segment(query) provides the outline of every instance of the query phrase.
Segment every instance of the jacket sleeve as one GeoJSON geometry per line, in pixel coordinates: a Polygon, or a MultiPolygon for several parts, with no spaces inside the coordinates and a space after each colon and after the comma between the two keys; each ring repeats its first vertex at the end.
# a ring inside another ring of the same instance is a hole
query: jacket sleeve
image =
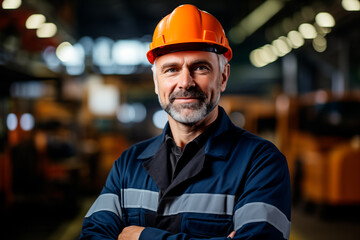
{"type": "Polygon", "coordinates": [[[121,199],[119,182],[120,182],[120,176],[117,165],[119,161],[116,161],[109,174],[107,178],[106,183],[101,193],[90,208],[83,221],[82,230],[79,240],[100,240],[100,239],[104,240],[117,239],[119,234],[122,230],[124,228],[124,224],[122,220],[122,214],[120,204],[121,199]]]}
{"type": "Polygon", "coordinates": [[[233,220],[236,233],[236,239],[289,239],[291,223],[290,224],[291,201],[291,191],[289,173],[286,159],[274,145],[268,141],[256,148],[251,157],[246,173],[244,186],[237,200],[234,212],[233,220]]]}
{"type": "MultiPolygon", "coordinates": [[[[286,159],[270,142],[256,149],[250,158],[252,158],[247,167],[245,181],[243,186],[239,186],[241,194],[237,198],[233,214],[233,225],[236,232],[235,236],[233,240],[247,239],[276,240],[288,239],[290,234],[290,215],[291,193],[289,175],[286,159]]],[[[151,228],[146,228],[140,235],[140,240],[145,240],[149,239],[156,240],[194,240],[201,239],[182,233],[172,235],[171,233],[159,229],[151,228]]],[[[231,239],[224,236],[225,237],[206,238],[210,240],[231,239]]]]}

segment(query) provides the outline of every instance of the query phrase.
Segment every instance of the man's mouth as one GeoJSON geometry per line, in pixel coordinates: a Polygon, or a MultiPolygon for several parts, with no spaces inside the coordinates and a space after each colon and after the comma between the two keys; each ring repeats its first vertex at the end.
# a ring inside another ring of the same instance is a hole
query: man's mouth
{"type": "Polygon", "coordinates": [[[202,101],[206,99],[206,95],[203,92],[193,89],[185,91],[183,90],[176,92],[171,93],[169,99],[172,104],[175,101],[185,103],[189,103],[197,101],[202,101]]]}
{"type": "Polygon", "coordinates": [[[177,97],[179,98],[175,98],[172,102],[176,101],[182,103],[190,103],[195,101],[199,101],[200,99],[197,97],[177,97]]]}

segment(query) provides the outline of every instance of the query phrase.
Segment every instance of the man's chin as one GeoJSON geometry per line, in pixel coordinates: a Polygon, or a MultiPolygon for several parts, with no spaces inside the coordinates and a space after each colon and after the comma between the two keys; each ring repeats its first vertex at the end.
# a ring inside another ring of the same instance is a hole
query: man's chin
{"type": "Polygon", "coordinates": [[[176,109],[178,110],[173,109],[169,112],[168,112],[173,119],[184,124],[193,124],[198,122],[202,120],[206,115],[206,110],[204,113],[204,111],[200,109],[183,108],[181,109],[176,109]]]}

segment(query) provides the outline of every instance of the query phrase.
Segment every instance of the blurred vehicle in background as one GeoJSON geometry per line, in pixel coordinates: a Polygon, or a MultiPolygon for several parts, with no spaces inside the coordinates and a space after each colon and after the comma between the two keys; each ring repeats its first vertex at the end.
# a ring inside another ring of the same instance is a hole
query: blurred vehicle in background
{"type": "Polygon", "coordinates": [[[305,94],[297,99],[288,98],[289,103],[287,108],[280,115],[286,127],[279,125],[279,134],[286,131],[287,135],[283,142],[283,150],[287,155],[293,178],[294,201],[301,199],[322,205],[338,206],[347,205],[356,205],[360,204],[360,111],[360,92],[347,92],[343,94],[338,94],[321,90],[311,93],[305,94]]]}
{"type": "Polygon", "coordinates": [[[304,94],[297,97],[292,97],[285,95],[280,95],[273,99],[258,98],[243,96],[225,96],[222,103],[225,108],[233,118],[234,123],[275,143],[285,155],[288,161],[293,188],[293,198],[294,202],[302,201],[312,203],[321,206],[348,206],[360,204],[360,92],[348,92],[341,94],[320,90],[318,91],[304,94]]]}

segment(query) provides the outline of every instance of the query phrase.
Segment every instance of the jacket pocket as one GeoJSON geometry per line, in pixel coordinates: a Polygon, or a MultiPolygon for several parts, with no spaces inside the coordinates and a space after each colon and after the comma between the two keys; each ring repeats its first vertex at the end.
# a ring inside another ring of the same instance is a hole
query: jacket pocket
{"type": "Polygon", "coordinates": [[[229,233],[232,228],[232,221],[229,219],[223,219],[207,217],[208,218],[199,218],[189,217],[185,222],[185,226],[186,230],[191,236],[196,237],[226,237],[229,233]]]}

